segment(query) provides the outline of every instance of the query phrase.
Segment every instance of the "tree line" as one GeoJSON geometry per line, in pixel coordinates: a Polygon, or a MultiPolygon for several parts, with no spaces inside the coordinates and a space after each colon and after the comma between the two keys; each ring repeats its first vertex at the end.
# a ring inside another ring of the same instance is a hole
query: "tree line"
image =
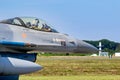
{"type": "Polygon", "coordinates": [[[102,51],[107,52],[111,53],[109,54],[114,54],[116,52],[120,52],[120,43],[108,40],[109,39],[101,39],[103,40],[94,41],[90,40],[92,41],[84,40],[84,41],[91,44],[96,47],[99,48],[99,42],[103,43],[102,44],[102,51]]]}

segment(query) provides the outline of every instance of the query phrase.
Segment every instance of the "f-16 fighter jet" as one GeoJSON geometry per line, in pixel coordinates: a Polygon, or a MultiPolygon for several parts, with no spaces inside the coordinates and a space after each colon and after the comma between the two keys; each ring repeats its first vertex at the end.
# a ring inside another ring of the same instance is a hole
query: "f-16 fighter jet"
{"type": "Polygon", "coordinates": [[[97,49],[93,46],[81,40],[76,39],[69,36],[65,34],[63,34],[59,32],[53,28],[48,24],[44,21],[40,19],[32,17],[17,17],[13,18],[0,21],[0,80],[17,80],[19,79],[19,75],[24,74],[30,73],[42,69],[42,66],[35,63],[34,63],[36,60],[36,53],[29,53],[32,52],[36,51],[43,52],[49,52],[74,53],[92,53],[97,51],[97,49]]]}

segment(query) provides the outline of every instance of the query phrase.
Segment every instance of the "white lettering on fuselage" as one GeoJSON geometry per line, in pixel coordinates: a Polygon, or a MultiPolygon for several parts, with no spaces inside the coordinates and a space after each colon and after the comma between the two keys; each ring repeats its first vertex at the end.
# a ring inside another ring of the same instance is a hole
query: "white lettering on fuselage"
{"type": "Polygon", "coordinates": [[[53,41],[55,42],[59,42],[64,41],[66,40],[62,39],[54,38],[53,41]]]}

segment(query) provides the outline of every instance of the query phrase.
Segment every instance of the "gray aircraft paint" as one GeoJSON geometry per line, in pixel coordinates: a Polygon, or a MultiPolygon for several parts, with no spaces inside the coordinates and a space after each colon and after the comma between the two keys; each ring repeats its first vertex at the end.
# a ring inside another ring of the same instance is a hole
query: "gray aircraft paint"
{"type": "Polygon", "coordinates": [[[41,69],[43,68],[39,65],[32,62],[20,59],[13,58],[7,57],[4,57],[0,58],[0,64],[1,66],[0,71],[1,75],[16,75],[28,73],[36,71],[41,69]]]}
{"type": "Polygon", "coordinates": [[[1,27],[3,31],[6,31],[0,34],[4,34],[2,35],[0,35],[0,37],[2,37],[1,41],[2,39],[3,41],[3,37],[5,41],[10,40],[8,41],[18,42],[22,42],[36,44],[40,46],[35,49],[34,47],[33,50],[45,51],[48,52],[46,51],[53,52],[74,52],[74,50],[77,50],[77,52],[79,51],[80,53],[80,50],[83,50],[82,52],[84,51],[83,48],[83,47],[87,47],[84,45],[90,46],[86,48],[90,48],[89,47],[94,49],[95,50],[97,49],[91,45],[88,44],[84,42],[70,37],[64,34],[58,33],[46,32],[34,30],[27,28],[19,26],[4,24],[0,24],[1,27]],[[65,41],[66,45],[65,46],[61,45],[61,41],[65,41]],[[22,34],[25,34],[26,36],[24,39],[22,36],[22,34]],[[78,50],[76,49],[78,49],[77,45],[78,46],[82,49],[78,50]],[[73,42],[74,42],[74,44],[70,43],[73,42]],[[4,37],[2,36],[4,35],[4,37]],[[3,26],[4,25],[6,26],[3,26]],[[79,43],[81,44],[78,44],[79,43]]]}

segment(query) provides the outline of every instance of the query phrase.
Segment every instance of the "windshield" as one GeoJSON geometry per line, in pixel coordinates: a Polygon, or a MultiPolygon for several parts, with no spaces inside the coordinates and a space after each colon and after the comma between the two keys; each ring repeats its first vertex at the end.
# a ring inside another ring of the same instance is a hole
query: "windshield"
{"type": "Polygon", "coordinates": [[[51,27],[51,26],[44,21],[40,19],[33,17],[17,17],[15,18],[9,19],[1,21],[1,23],[9,24],[14,25],[26,27],[32,29],[42,31],[49,32],[53,32],[58,33],[58,31],[57,31],[51,27]]]}

